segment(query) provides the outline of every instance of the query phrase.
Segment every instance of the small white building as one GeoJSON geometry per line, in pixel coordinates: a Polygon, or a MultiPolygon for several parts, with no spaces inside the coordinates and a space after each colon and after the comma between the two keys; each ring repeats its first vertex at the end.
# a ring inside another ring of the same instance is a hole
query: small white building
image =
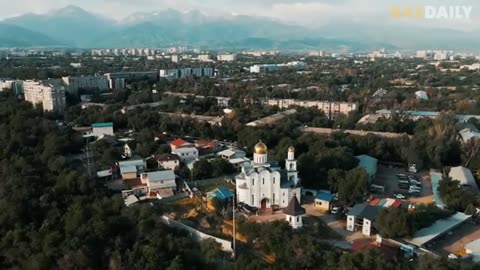
{"type": "Polygon", "coordinates": [[[107,122],[109,123],[96,123],[92,124],[92,131],[94,136],[96,137],[100,137],[103,135],[105,135],[114,136],[113,123],[111,122],[107,122]]]}
{"type": "Polygon", "coordinates": [[[286,220],[294,230],[302,227],[303,226],[303,222],[302,218],[306,213],[305,209],[301,206],[295,194],[294,194],[286,208],[282,211],[286,216],[286,220]]]}
{"type": "Polygon", "coordinates": [[[353,231],[351,232],[357,231],[361,229],[363,235],[370,236],[372,233],[372,224],[375,220],[380,208],[373,206],[363,203],[365,204],[357,204],[348,212],[347,217],[347,231],[353,231]]]}
{"type": "Polygon", "coordinates": [[[198,159],[199,156],[198,149],[194,147],[189,147],[187,148],[177,148],[172,151],[172,154],[177,155],[180,159],[183,162],[198,159]]]}

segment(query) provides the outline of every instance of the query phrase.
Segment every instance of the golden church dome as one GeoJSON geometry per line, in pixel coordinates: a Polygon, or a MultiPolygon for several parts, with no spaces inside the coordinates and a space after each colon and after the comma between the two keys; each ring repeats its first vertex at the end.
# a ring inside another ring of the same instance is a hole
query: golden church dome
{"type": "Polygon", "coordinates": [[[289,152],[294,152],[295,150],[296,149],[292,146],[289,146],[288,151],[289,152]]]}
{"type": "Polygon", "coordinates": [[[257,154],[267,154],[267,150],[268,150],[267,146],[261,141],[260,141],[255,145],[254,150],[254,152],[257,154]]]}

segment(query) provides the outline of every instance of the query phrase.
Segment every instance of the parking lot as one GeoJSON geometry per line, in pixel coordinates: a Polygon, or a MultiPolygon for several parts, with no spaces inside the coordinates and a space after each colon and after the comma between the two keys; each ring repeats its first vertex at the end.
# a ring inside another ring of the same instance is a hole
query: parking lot
{"type": "Polygon", "coordinates": [[[405,189],[400,188],[399,185],[400,179],[396,176],[399,174],[403,174],[407,175],[412,174],[405,171],[405,169],[397,167],[390,167],[379,165],[378,168],[376,177],[372,184],[378,185],[384,187],[384,194],[378,194],[387,197],[394,198],[394,195],[400,193],[406,196],[409,201],[417,203],[429,203],[433,202],[433,199],[431,187],[431,183],[428,172],[422,172],[415,174],[416,178],[421,184],[421,192],[414,194],[409,194],[408,185],[407,183],[405,189]]]}

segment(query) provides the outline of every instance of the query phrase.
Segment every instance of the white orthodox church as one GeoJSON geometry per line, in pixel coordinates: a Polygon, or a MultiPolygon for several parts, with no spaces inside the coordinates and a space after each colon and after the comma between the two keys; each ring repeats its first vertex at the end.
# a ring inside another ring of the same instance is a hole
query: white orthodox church
{"type": "Polygon", "coordinates": [[[254,152],[253,162],[245,162],[240,173],[236,178],[236,183],[237,201],[262,209],[275,207],[286,208],[293,197],[296,195],[299,201],[301,194],[301,187],[299,183],[297,167],[297,161],[295,160],[294,149],[291,145],[288,149],[288,156],[285,165],[286,169],[282,169],[277,165],[268,161],[268,151],[267,147],[264,143],[260,142],[255,145],[254,152]]]}

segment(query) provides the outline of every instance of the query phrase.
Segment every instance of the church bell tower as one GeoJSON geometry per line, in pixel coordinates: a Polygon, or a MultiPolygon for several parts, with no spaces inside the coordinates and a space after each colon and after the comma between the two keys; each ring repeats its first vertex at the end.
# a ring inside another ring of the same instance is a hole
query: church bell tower
{"type": "Polygon", "coordinates": [[[295,150],[293,146],[290,146],[288,149],[287,158],[285,164],[285,165],[287,172],[288,180],[294,184],[295,185],[299,184],[298,183],[298,178],[297,163],[294,152],[295,150]]]}

